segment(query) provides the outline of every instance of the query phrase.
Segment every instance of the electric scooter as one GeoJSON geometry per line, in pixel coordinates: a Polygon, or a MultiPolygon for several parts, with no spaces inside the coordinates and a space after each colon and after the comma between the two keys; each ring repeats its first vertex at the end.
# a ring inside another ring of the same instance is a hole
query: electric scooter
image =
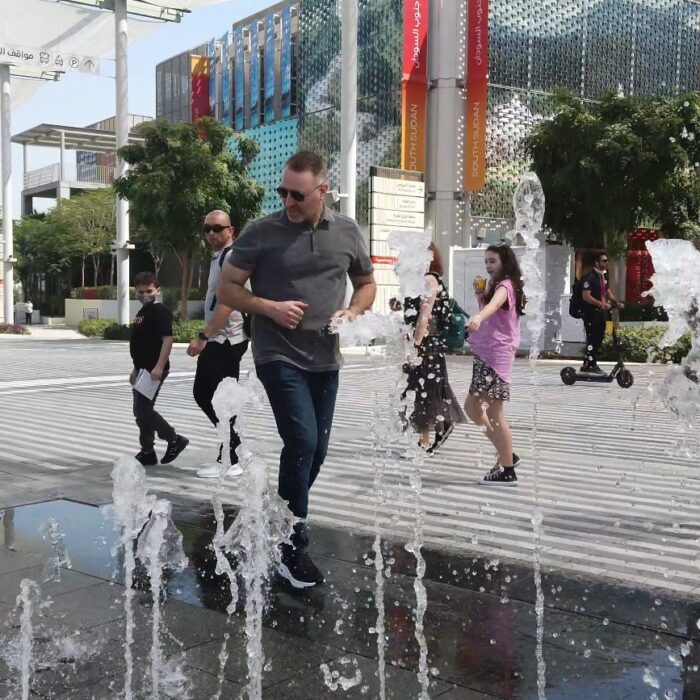
{"type": "Polygon", "coordinates": [[[634,378],[630,370],[625,367],[622,355],[622,349],[618,333],[619,327],[619,309],[615,308],[612,312],[612,333],[613,347],[617,356],[617,362],[609,373],[595,373],[585,372],[570,366],[563,368],[560,374],[562,382],[566,385],[573,385],[578,381],[604,383],[611,383],[615,380],[621,388],[630,388],[634,382],[634,378]]]}

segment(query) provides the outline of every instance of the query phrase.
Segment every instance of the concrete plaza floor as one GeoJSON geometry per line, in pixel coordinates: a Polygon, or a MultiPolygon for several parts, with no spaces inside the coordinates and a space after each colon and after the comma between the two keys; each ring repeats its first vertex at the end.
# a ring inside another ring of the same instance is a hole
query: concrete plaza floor
{"type": "MultiPolygon", "coordinates": [[[[428,605],[425,624],[433,698],[538,698],[532,516],[535,505],[543,513],[544,654],[547,698],[698,698],[700,536],[698,463],[690,452],[695,435],[683,432],[657,402],[653,387],[667,369],[636,367],[634,388],[563,386],[558,380],[559,364],[540,363],[534,375],[526,363],[518,363],[509,414],[524,462],[519,489],[484,493],[477,480],[493,459],[478,431],[462,426],[423,470],[428,605]]],[[[38,528],[51,517],[64,529],[73,568],[41,593],[53,601],[38,618],[33,694],[44,697],[115,698],[123,696],[123,592],[119,555],[114,560],[98,506],[111,502],[111,459],[136,451],[127,385],[128,350],[122,343],[28,339],[0,342],[0,363],[6,369],[0,382],[0,510],[0,616],[4,641],[17,639],[15,602],[21,578],[39,579],[48,554],[38,528]],[[78,632],[90,654],[56,652],[56,642],[78,632]]],[[[385,460],[386,447],[367,439],[391,388],[380,361],[352,354],[343,373],[330,453],[312,497],[313,553],[327,577],[327,585],[301,595],[274,581],[263,641],[268,661],[264,698],[378,697],[375,583],[371,535],[376,506],[371,484],[377,461],[385,460]],[[346,678],[362,679],[346,691],[325,684],[322,665],[346,678]]],[[[151,489],[174,502],[176,524],[183,534],[191,566],[169,583],[165,619],[173,637],[166,644],[167,653],[182,659],[194,698],[212,697],[216,689],[221,639],[230,632],[230,651],[222,697],[238,698],[246,683],[240,612],[227,628],[221,582],[213,578],[207,547],[212,532],[211,497],[218,494],[233,514],[242,494],[236,481],[214,484],[197,479],[193,471],[214,454],[216,437],[190,398],[194,363],[179,349],[159,402],[162,412],[193,440],[176,464],[148,470],[151,489]]],[[[403,546],[411,534],[413,511],[406,463],[388,460],[386,510],[379,514],[390,575],[386,576],[387,697],[419,697],[413,615],[415,563],[403,546]]],[[[274,464],[279,447],[269,409],[263,405],[249,416],[250,439],[262,446],[274,482],[274,464]]],[[[147,678],[151,604],[147,588],[138,592],[138,679],[147,678]]],[[[469,358],[450,359],[450,378],[458,396],[463,396],[471,370],[469,358]]],[[[1,697],[17,698],[18,672],[0,663],[1,697]]],[[[136,696],[149,697],[147,683],[136,696]]]]}

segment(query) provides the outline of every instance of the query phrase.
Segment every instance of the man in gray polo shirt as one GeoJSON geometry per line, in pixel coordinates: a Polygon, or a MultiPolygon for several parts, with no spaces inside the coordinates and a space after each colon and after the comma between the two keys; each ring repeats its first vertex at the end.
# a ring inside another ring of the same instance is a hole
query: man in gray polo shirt
{"type": "Polygon", "coordinates": [[[301,151],[287,161],[278,190],[284,209],[249,224],[238,239],[220,280],[216,295],[226,305],[252,314],[253,353],[258,376],[266,390],[284,446],[280,458],[279,493],[294,514],[303,520],[295,527],[291,545],[283,545],[280,574],[296,588],[306,588],[323,582],[323,575],[307,554],[308,537],[305,524],[308,513],[308,495],[327,453],[338,386],[338,373],[342,362],[337,334],[327,333],[331,319],[354,319],[372,306],[376,292],[373,269],[362,234],[355,221],[326,209],[325,198],[328,188],[323,160],[314,153],[301,151]],[[353,294],[348,307],[343,309],[348,275],[353,286],[353,294]],[[252,292],[244,288],[249,279],[252,292]]]}

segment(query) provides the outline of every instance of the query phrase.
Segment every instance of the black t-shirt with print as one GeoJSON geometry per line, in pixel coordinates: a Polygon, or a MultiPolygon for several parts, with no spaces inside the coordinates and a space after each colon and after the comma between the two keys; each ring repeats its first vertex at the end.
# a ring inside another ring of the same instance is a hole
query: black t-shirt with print
{"type": "MultiPolygon", "coordinates": [[[[147,303],[139,310],[134,320],[131,333],[130,344],[130,351],[135,369],[144,369],[151,371],[158,362],[162,346],[162,337],[173,335],[172,322],[172,314],[160,303],[147,303]]],[[[168,360],[164,368],[167,373],[170,365],[168,360]]]]}

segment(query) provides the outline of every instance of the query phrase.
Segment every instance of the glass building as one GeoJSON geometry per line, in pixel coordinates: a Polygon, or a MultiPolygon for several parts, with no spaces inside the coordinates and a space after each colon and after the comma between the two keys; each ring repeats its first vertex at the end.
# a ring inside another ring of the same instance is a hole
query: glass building
{"type": "MultiPolygon", "coordinates": [[[[700,4],[682,0],[490,0],[488,16],[489,53],[483,186],[467,194],[464,182],[465,155],[472,145],[466,119],[468,17],[471,5],[480,0],[454,0],[448,6],[436,0],[424,0],[429,7],[427,117],[426,126],[428,214],[435,226],[450,229],[450,244],[470,245],[472,231],[483,225],[506,227],[512,214],[511,199],[518,177],[527,167],[519,151],[519,143],[537,121],[551,116],[554,90],[563,88],[592,101],[611,91],[627,95],[670,96],[700,88],[700,4]],[[447,88],[453,92],[447,116],[441,102],[447,88]]],[[[332,187],[339,185],[341,32],[337,0],[301,0],[280,3],[235,24],[219,38],[161,63],[156,70],[157,115],[177,121],[193,119],[195,62],[205,60],[209,113],[259,142],[262,151],[252,166],[253,175],[267,188],[265,211],[278,207],[274,192],[284,160],[299,147],[316,150],[326,158],[332,187]]],[[[410,37],[406,20],[416,3],[405,0],[359,0],[358,169],[357,216],[361,223],[367,223],[369,166],[401,166],[402,117],[402,56],[405,36],[410,37]]]]}

